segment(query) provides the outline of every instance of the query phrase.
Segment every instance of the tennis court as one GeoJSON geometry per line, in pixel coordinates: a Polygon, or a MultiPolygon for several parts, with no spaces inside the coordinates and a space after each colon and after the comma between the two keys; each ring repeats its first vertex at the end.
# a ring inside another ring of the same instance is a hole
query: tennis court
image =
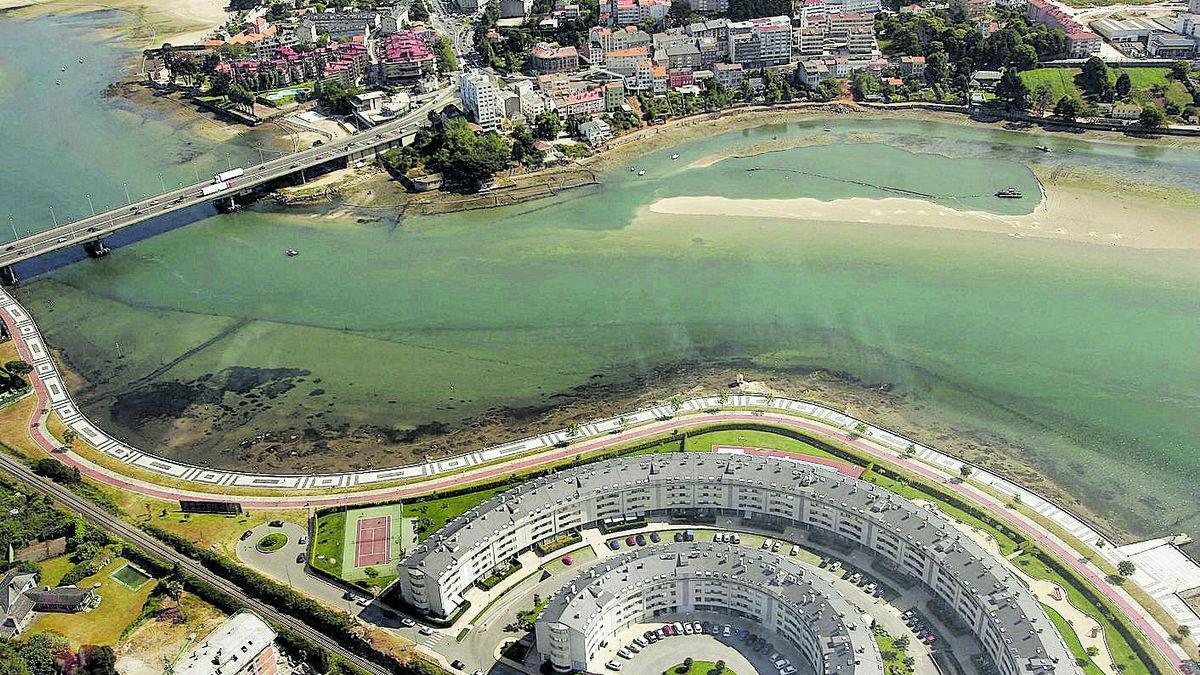
{"type": "Polygon", "coordinates": [[[355,543],[355,567],[363,567],[382,564],[390,560],[391,556],[391,515],[386,516],[366,517],[357,519],[355,543]]]}
{"type": "Polygon", "coordinates": [[[345,513],[345,524],[342,532],[343,542],[341,549],[342,562],[339,577],[351,582],[368,579],[372,582],[388,582],[397,574],[396,568],[413,538],[411,519],[402,517],[402,510],[399,504],[348,509],[345,513]]]}

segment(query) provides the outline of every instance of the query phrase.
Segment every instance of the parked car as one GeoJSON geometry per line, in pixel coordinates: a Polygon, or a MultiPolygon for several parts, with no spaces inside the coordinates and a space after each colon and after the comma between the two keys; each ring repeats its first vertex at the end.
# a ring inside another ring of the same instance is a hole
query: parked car
{"type": "Polygon", "coordinates": [[[609,544],[610,548],[615,551],[620,549],[621,547],[619,540],[615,540],[610,541],[609,544]]]}
{"type": "Polygon", "coordinates": [[[622,670],[622,665],[619,661],[611,660],[605,664],[609,670],[618,671],[622,670]]]}
{"type": "Polygon", "coordinates": [[[240,540],[244,541],[245,540],[252,536],[252,531],[248,530],[241,535],[240,540]]]}
{"type": "Polygon", "coordinates": [[[631,654],[623,648],[617,650],[617,656],[627,660],[631,658],[631,654]]]}
{"type": "Polygon", "coordinates": [[[636,545],[636,538],[631,535],[625,538],[625,544],[630,547],[636,545]]]}
{"type": "Polygon", "coordinates": [[[453,668],[457,670],[461,670],[465,669],[465,663],[460,660],[455,660],[451,662],[452,669],[453,668]]]}
{"type": "Polygon", "coordinates": [[[661,537],[658,532],[652,532],[650,535],[650,540],[654,543],[658,543],[661,541],[661,537]]]}
{"type": "Polygon", "coordinates": [[[279,528],[284,526],[284,522],[281,520],[273,520],[269,522],[269,526],[272,527],[279,528]]]}
{"type": "Polygon", "coordinates": [[[302,552],[297,555],[296,560],[296,564],[304,564],[306,561],[306,552],[302,552]]]}
{"type": "Polygon", "coordinates": [[[798,555],[800,549],[798,545],[793,545],[790,550],[789,555],[794,556],[798,555]]]}
{"type": "Polygon", "coordinates": [[[646,540],[643,535],[640,534],[635,537],[636,542],[638,546],[646,546],[646,540]]]}
{"type": "Polygon", "coordinates": [[[774,541],[770,539],[764,539],[760,548],[765,550],[770,549],[774,541]]]}
{"type": "Polygon", "coordinates": [[[727,624],[723,627],[722,634],[723,637],[730,637],[732,629],[731,624],[727,624]]]}

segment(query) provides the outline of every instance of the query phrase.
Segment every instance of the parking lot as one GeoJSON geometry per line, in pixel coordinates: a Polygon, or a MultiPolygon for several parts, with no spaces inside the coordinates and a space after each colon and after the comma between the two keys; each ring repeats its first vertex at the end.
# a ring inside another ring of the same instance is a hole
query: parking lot
{"type": "Polygon", "coordinates": [[[756,673],[777,673],[781,670],[772,660],[786,659],[798,675],[809,675],[806,667],[801,667],[798,652],[774,633],[751,621],[730,616],[703,612],[692,612],[687,617],[667,615],[659,622],[638,624],[618,634],[619,643],[610,644],[601,657],[607,661],[621,664],[620,672],[657,675],[690,657],[698,661],[725,661],[730,670],[740,675],[756,673]],[[643,633],[663,628],[665,624],[682,624],[700,624],[702,631],[666,637],[655,642],[647,641],[643,633]],[[725,637],[723,627],[730,626],[729,635],[725,637]],[[638,639],[647,643],[645,647],[635,644],[638,639]],[[627,647],[632,644],[637,653],[627,647]]]}

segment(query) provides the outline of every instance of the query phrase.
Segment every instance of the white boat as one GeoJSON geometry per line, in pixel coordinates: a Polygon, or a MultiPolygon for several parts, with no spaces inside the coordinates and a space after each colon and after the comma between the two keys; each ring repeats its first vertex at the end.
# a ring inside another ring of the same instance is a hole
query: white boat
{"type": "Polygon", "coordinates": [[[56,82],[55,84],[60,86],[62,84],[61,80],[56,80],[56,82]]]}
{"type": "Polygon", "coordinates": [[[1048,146],[1042,145],[1039,145],[1034,148],[1045,153],[1050,153],[1054,151],[1048,146]]]}
{"type": "Polygon", "coordinates": [[[293,248],[290,248],[286,250],[286,255],[289,257],[294,257],[299,255],[299,251],[298,250],[293,248]]]}
{"type": "Polygon", "coordinates": [[[828,126],[825,126],[824,129],[825,132],[831,132],[832,130],[832,128],[828,126]]]}
{"type": "Polygon", "coordinates": [[[66,72],[67,69],[65,65],[61,66],[61,72],[66,72]]]}
{"type": "Polygon", "coordinates": [[[679,158],[679,154],[673,154],[671,158],[672,160],[676,160],[679,158]]]}
{"type": "Polygon", "coordinates": [[[637,174],[639,176],[644,176],[646,172],[643,168],[642,170],[639,170],[637,174]]]}

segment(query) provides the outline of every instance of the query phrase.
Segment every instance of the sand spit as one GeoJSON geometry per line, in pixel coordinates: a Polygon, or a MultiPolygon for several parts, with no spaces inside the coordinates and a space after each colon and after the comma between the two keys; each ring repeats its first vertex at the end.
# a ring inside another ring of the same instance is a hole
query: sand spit
{"type": "Polygon", "coordinates": [[[960,210],[914,198],[851,198],[826,201],[810,198],[768,199],[734,199],[710,196],[683,196],[661,199],[647,207],[651,213],[671,215],[780,218],[816,221],[965,230],[1003,234],[1016,238],[1056,239],[1101,245],[1153,249],[1200,249],[1200,225],[1191,209],[1160,204],[1141,204],[1129,199],[1116,198],[1093,191],[1049,186],[1044,200],[1032,213],[1025,215],[1002,215],[982,211],[960,210]]]}

